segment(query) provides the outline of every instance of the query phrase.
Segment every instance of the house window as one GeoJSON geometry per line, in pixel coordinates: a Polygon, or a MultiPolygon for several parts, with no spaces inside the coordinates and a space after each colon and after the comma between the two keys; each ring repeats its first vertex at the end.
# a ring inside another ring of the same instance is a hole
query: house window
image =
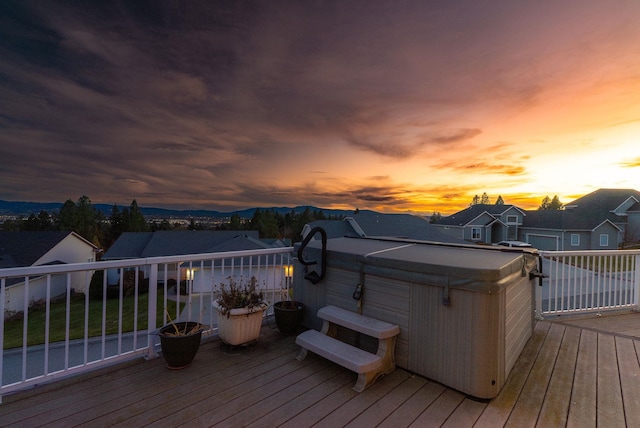
{"type": "Polygon", "coordinates": [[[481,239],[481,228],[477,227],[473,227],[471,231],[471,239],[476,241],[481,239]]]}
{"type": "Polygon", "coordinates": [[[518,216],[514,215],[508,215],[506,220],[507,224],[518,224],[518,216]]]}
{"type": "Polygon", "coordinates": [[[571,246],[579,246],[580,244],[580,235],[578,234],[571,234],[571,246]]]}
{"type": "Polygon", "coordinates": [[[608,247],[609,243],[608,244],[609,238],[610,237],[606,234],[601,234],[600,237],[600,246],[603,247],[608,247]]]}

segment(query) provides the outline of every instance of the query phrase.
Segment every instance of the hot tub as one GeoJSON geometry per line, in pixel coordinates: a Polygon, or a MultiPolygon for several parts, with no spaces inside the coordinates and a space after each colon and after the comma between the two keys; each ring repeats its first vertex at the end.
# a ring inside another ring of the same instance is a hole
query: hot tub
{"type": "MultiPolygon", "coordinates": [[[[316,284],[304,279],[305,272],[321,269],[321,242],[312,240],[302,251],[303,259],[319,261],[317,265],[306,266],[296,262],[294,273],[294,297],[306,305],[304,325],[309,328],[320,329],[322,322],[314,315],[321,306],[334,305],[399,325],[401,332],[396,343],[396,362],[399,366],[477,398],[490,399],[498,394],[533,330],[535,281],[528,274],[536,269],[537,252],[533,249],[519,249],[433,243],[395,239],[349,238],[328,239],[326,250],[326,277],[316,284]],[[362,300],[353,299],[359,285],[362,289],[362,300]]],[[[358,337],[347,340],[358,342],[363,348],[376,346],[368,343],[368,339],[358,337]]]]}

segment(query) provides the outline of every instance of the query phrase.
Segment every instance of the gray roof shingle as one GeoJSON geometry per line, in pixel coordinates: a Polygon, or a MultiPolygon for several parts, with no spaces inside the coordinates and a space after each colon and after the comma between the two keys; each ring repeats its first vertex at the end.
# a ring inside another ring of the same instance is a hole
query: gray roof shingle
{"type": "Polygon", "coordinates": [[[252,230],[244,231],[167,231],[145,232],[126,232],[122,234],[105,254],[102,260],[110,260],[194,254],[268,248],[271,246],[259,240],[258,231],[252,230]]]}
{"type": "Polygon", "coordinates": [[[371,211],[361,211],[356,214],[343,220],[322,220],[313,222],[308,225],[311,227],[320,226],[326,231],[329,238],[334,238],[348,236],[360,236],[349,221],[354,221],[367,237],[387,237],[412,239],[436,242],[459,243],[462,241],[444,234],[431,225],[425,218],[409,214],[384,214],[371,211]]]}

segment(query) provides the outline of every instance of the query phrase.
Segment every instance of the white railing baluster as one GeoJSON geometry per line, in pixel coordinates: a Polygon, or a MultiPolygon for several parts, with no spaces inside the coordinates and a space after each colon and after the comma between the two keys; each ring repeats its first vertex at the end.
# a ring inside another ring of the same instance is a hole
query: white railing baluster
{"type": "MultiPolygon", "coordinates": [[[[158,263],[150,264],[149,279],[148,304],[147,323],[149,333],[156,331],[157,303],[158,263]]],[[[154,347],[154,342],[150,336],[147,336],[147,353],[146,358],[154,358],[158,356],[154,347]]],[[[166,324],[166,315],[164,309],[167,304],[167,264],[164,264],[164,283],[163,287],[164,291],[164,295],[163,318],[166,324]]],[[[134,351],[137,349],[135,346],[134,351]]]]}
{"type": "Polygon", "coordinates": [[[134,315],[133,320],[132,343],[132,351],[137,349],[138,325],[139,301],[139,292],[140,288],[139,279],[139,267],[136,267],[135,273],[134,292],[134,315]]]}
{"type": "MultiPolygon", "coordinates": [[[[123,326],[122,319],[123,315],[124,291],[124,275],[120,275],[118,286],[118,294],[119,298],[118,305],[118,324],[117,347],[117,352],[119,355],[122,351],[122,336],[123,326]]],[[[106,270],[103,274],[108,286],[108,276],[106,270]]],[[[105,308],[107,304],[106,301],[103,304],[105,308]]],[[[106,334],[106,330],[104,330],[104,334],[106,334]]]]}
{"type": "Polygon", "coordinates": [[[65,311],[65,323],[64,356],[64,370],[67,370],[69,367],[69,353],[70,337],[71,315],[71,274],[67,272],[66,277],[66,288],[65,311]]]}
{"type": "Polygon", "coordinates": [[[45,310],[45,320],[44,343],[44,355],[43,368],[45,376],[49,374],[49,354],[50,314],[51,292],[51,276],[50,274],[46,276],[46,287],[45,310]]]}
{"type": "Polygon", "coordinates": [[[29,301],[29,278],[28,276],[25,277],[24,294],[23,310],[24,315],[23,322],[23,332],[22,355],[22,375],[21,380],[24,382],[27,378],[27,360],[28,338],[28,329],[29,309],[28,305],[29,301]]]}
{"type": "Polygon", "coordinates": [[[84,311],[84,320],[83,355],[83,365],[87,365],[89,360],[88,357],[89,330],[89,321],[90,299],[90,295],[91,275],[88,271],[85,274],[85,282],[86,290],[85,294],[84,311]]]}

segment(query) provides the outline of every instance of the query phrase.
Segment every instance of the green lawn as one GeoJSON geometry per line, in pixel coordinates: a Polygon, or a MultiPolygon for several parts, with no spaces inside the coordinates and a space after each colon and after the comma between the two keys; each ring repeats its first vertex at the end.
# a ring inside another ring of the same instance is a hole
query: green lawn
{"type": "MultiPolygon", "coordinates": [[[[70,339],[78,339],[85,337],[85,300],[84,295],[77,295],[71,298],[69,328],[70,339]]],[[[49,342],[65,341],[66,321],[66,302],[62,300],[51,304],[49,325],[49,342]]],[[[46,314],[45,307],[29,309],[27,342],[29,346],[43,344],[45,340],[46,314]]],[[[23,346],[23,320],[13,320],[4,323],[4,349],[23,346]]],[[[103,306],[102,301],[89,300],[88,327],[88,336],[98,336],[102,335],[103,315],[103,306]]],[[[113,334],[118,333],[119,307],[119,299],[108,299],[106,306],[106,334],[113,334]]],[[[123,298],[122,305],[122,332],[133,331],[135,315],[135,301],[133,296],[123,298]]],[[[148,293],[138,296],[137,329],[142,330],[147,329],[148,293]]],[[[158,290],[157,306],[158,310],[156,326],[161,326],[163,322],[163,290],[158,290]]],[[[171,315],[176,314],[176,302],[168,301],[168,309],[171,315]]]]}

